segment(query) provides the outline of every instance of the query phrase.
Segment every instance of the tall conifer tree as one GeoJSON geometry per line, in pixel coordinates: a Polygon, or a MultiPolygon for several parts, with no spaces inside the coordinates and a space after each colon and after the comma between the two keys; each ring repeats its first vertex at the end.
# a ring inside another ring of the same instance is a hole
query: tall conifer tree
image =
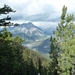
{"type": "Polygon", "coordinates": [[[56,33],[55,31],[56,38],[59,44],[60,53],[60,57],[58,59],[58,64],[60,68],[61,71],[58,72],[62,75],[70,75],[70,73],[72,73],[74,69],[74,65],[75,55],[75,41],[74,43],[75,39],[75,32],[74,34],[75,30],[74,17],[74,15],[72,14],[67,14],[67,7],[63,6],[62,11],[62,13],[60,21],[57,28],[56,33]]]}
{"type": "MultiPolygon", "coordinates": [[[[21,43],[22,43],[23,40],[21,38],[17,37],[15,37],[13,38],[11,33],[7,31],[6,26],[11,26],[12,24],[12,23],[7,21],[9,20],[10,21],[11,19],[11,17],[7,16],[6,18],[0,19],[0,26],[4,26],[3,30],[1,31],[0,32],[0,74],[3,75],[25,75],[24,72],[23,68],[24,70],[23,65],[24,63],[22,57],[22,52],[23,52],[21,43]]],[[[5,14],[6,15],[10,13],[10,12],[14,12],[8,5],[4,5],[4,7],[0,8],[0,17],[3,13],[3,16],[5,14]]]]}

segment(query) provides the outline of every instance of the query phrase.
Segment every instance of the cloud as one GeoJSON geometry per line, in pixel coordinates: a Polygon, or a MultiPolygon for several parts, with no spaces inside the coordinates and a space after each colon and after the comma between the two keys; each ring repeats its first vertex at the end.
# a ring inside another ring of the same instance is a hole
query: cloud
{"type": "Polygon", "coordinates": [[[54,19],[55,20],[55,18],[57,18],[58,16],[57,13],[55,13],[56,11],[54,9],[52,5],[49,5],[50,4],[42,6],[40,8],[38,4],[36,4],[35,2],[26,8],[26,9],[22,9],[21,11],[18,11],[15,14],[11,15],[12,17],[14,17],[14,20],[22,19],[23,20],[23,19],[27,21],[50,21],[54,19]],[[33,8],[33,5],[35,6],[35,8],[33,8]],[[22,18],[24,18],[22,19],[22,18]],[[35,5],[36,5],[36,6],[35,5]]]}
{"type": "MultiPolygon", "coordinates": [[[[51,29],[49,28],[56,29],[57,25],[58,27],[58,22],[53,22],[49,21],[51,22],[47,22],[43,21],[45,22],[33,22],[33,24],[41,28],[42,29],[46,30],[47,28],[48,30],[47,31],[49,30],[50,31],[49,29],[51,29]]],[[[53,31],[52,30],[52,32],[53,32],[53,31]]]]}
{"type": "Polygon", "coordinates": [[[58,22],[60,18],[61,13],[62,11],[61,12],[63,5],[64,5],[68,7],[68,12],[75,13],[74,8],[75,10],[75,3],[74,5],[75,1],[75,0],[0,0],[1,2],[0,3],[0,7],[4,5],[5,4],[9,5],[9,6],[15,10],[16,10],[16,13],[11,13],[10,16],[12,17],[12,21],[14,21],[19,22],[17,21],[22,22],[24,21],[25,22],[29,21],[39,23],[41,26],[41,22],[44,23],[42,22],[47,23],[48,22],[49,24],[49,20],[51,22],[58,22]]]}

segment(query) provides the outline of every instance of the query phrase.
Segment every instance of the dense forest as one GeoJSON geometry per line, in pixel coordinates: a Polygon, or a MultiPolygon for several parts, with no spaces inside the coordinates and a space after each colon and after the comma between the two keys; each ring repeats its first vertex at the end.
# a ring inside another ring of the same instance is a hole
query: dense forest
{"type": "Polygon", "coordinates": [[[7,31],[6,27],[8,26],[9,27],[13,25],[13,26],[17,26],[17,24],[14,24],[10,22],[11,18],[8,14],[11,12],[17,12],[15,11],[7,5],[5,5],[1,8],[0,9],[0,16],[4,15],[8,16],[6,18],[2,18],[2,20],[0,17],[0,26],[3,26],[3,28],[4,29],[0,30],[0,75],[75,75],[75,32],[74,15],[72,14],[67,14],[67,7],[63,6],[62,11],[61,17],[60,18],[60,22],[59,22],[55,32],[54,33],[55,36],[51,36],[50,39],[50,49],[49,56],[50,54],[50,59],[46,59],[44,56],[37,52],[29,49],[23,46],[22,47],[22,42],[26,41],[21,38],[17,36],[13,37],[11,32],[7,31]]]}

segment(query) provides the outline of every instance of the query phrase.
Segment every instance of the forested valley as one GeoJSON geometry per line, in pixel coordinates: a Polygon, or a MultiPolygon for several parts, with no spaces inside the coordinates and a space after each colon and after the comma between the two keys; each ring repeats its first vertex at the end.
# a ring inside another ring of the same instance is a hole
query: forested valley
{"type": "Polygon", "coordinates": [[[74,18],[74,14],[67,14],[67,7],[63,6],[62,10],[62,14],[61,15],[60,20],[56,29],[56,31],[54,31],[54,35],[56,36],[51,36],[50,39],[50,51],[49,53],[50,59],[45,58],[44,56],[37,52],[29,49],[26,47],[22,46],[22,42],[26,41],[21,38],[17,36],[13,37],[11,32],[7,31],[6,27],[15,26],[17,26],[17,24],[14,24],[10,22],[11,19],[12,18],[7,15],[11,12],[13,12],[15,14],[14,12],[17,12],[15,11],[7,5],[5,5],[1,8],[0,9],[0,16],[4,15],[8,16],[6,18],[2,18],[2,20],[0,17],[0,26],[4,27],[2,28],[4,29],[0,30],[0,75],[75,75],[75,27],[74,18]]]}

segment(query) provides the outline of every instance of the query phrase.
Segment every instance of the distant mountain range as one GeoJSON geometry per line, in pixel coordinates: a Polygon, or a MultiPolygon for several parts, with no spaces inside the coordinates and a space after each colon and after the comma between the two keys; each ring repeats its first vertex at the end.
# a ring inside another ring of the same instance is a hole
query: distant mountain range
{"type": "Polygon", "coordinates": [[[23,38],[24,40],[25,38],[25,43],[24,41],[23,45],[31,49],[39,51],[40,53],[44,53],[44,54],[49,52],[50,48],[49,43],[50,45],[50,40],[49,42],[50,38],[51,37],[49,36],[53,34],[48,35],[50,33],[46,33],[49,31],[47,29],[47,32],[41,29],[30,22],[26,23],[20,24],[17,26],[8,28],[8,29],[13,35],[14,36],[19,36],[23,38]]]}
{"type": "Polygon", "coordinates": [[[44,33],[51,36],[52,34],[53,36],[53,31],[57,30],[56,29],[56,27],[48,27],[50,28],[43,29],[42,27],[42,30],[44,30],[44,33]]]}
{"type": "Polygon", "coordinates": [[[16,36],[20,36],[27,40],[35,40],[39,38],[40,37],[44,36],[44,32],[39,28],[35,26],[30,22],[28,23],[19,24],[19,26],[17,26],[7,29],[13,33],[13,36],[18,35],[16,36]]]}

